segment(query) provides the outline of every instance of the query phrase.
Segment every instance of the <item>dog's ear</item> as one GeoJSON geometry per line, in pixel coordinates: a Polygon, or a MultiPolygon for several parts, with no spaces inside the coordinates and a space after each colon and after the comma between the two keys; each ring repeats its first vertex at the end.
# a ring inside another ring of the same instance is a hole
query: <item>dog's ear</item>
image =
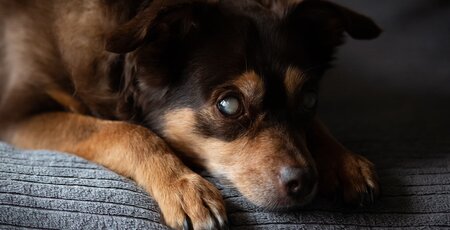
{"type": "Polygon", "coordinates": [[[346,8],[330,2],[321,0],[304,0],[292,7],[288,14],[286,16],[286,20],[292,25],[298,27],[304,31],[313,33],[317,33],[318,37],[325,38],[327,43],[330,45],[339,45],[341,42],[343,33],[346,32],[354,39],[372,39],[378,37],[382,31],[378,25],[372,19],[346,8]]]}
{"type": "Polygon", "coordinates": [[[196,10],[204,10],[217,2],[219,0],[155,0],[147,7],[139,12],[136,16],[126,23],[118,27],[117,29],[107,36],[105,50],[116,53],[125,53],[133,51],[147,41],[157,40],[162,37],[167,36],[172,36],[174,32],[171,27],[176,23],[179,35],[182,35],[188,33],[190,29],[196,26],[195,16],[196,10]]]}

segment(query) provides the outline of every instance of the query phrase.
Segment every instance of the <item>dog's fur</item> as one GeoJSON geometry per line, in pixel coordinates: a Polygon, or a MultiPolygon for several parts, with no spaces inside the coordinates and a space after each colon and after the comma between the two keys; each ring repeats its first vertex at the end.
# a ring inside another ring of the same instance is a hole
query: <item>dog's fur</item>
{"type": "Polygon", "coordinates": [[[186,162],[200,166],[233,185],[252,202],[262,207],[274,209],[295,207],[306,203],[314,196],[317,183],[319,192],[330,195],[342,192],[345,202],[360,204],[370,203],[378,193],[378,184],[372,164],[364,158],[351,152],[337,142],[315,115],[315,95],[320,77],[329,66],[335,47],[341,45],[344,32],[357,39],[372,39],[381,32],[371,20],[345,8],[321,0],[209,0],[156,0],[152,1],[108,0],[45,0],[0,0],[0,138],[21,147],[35,149],[42,148],[69,152],[105,166],[121,174],[132,178],[149,192],[159,204],[165,221],[169,226],[178,229],[191,225],[195,229],[219,228],[226,225],[226,214],[223,201],[218,190],[186,166],[186,162]],[[229,117],[219,110],[218,103],[230,96],[238,99],[239,105],[237,114],[229,117]],[[284,182],[284,177],[291,177],[291,169],[296,169],[294,185],[284,182]],[[293,185],[296,189],[295,195],[290,194],[293,185]]]}

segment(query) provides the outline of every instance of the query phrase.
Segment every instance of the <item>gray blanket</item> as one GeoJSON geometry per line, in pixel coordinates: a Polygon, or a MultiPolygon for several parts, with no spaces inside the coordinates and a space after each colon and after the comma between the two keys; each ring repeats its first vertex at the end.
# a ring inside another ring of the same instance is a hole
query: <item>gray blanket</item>
{"type": "MultiPolygon", "coordinates": [[[[160,217],[157,206],[147,194],[133,182],[101,167],[74,156],[46,151],[19,151],[5,144],[0,144],[0,228],[79,229],[149,229],[166,228],[159,223],[160,217]]],[[[384,150],[383,154],[370,157],[378,166],[384,196],[371,208],[346,208],[338,203],[333,203],[319,198],[313,204],[295,212],[283,213],[273,213],[261,211],[250,204],[238,193],[232,189],[223,187],[214,179],[209,177],[221,190],[226,201],[232,229],[331,229],[340,228],[359,229],[363,227],[380,228],[394,227],[416,229],[420,227],[450,227],[450,173],[449,158],[450,143],[445,143],[448,152],[436,151],[427,147],[430,143],[409,142],[401,144],[391,144],[358,142],[351,145],[362,150],[368,147],[370,153],[384,150]]]]}

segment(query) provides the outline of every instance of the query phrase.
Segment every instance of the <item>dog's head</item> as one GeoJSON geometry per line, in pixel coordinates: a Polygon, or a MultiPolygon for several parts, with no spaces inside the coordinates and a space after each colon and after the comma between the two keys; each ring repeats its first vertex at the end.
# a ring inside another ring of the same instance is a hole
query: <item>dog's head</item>
{"type": "Polygon", "coordinates": [[[313,197],[317,181],[317,174],[314,161],[308,149],[306,133],[317,106],[318,81],[330,63],[335,47],[341,44],[344,32],[357,39],[370,39],[378,36],[381,30],[368,18],[333,3],[317,0],[294,1],[236,0],[208,1],[168,1],[156,1],[142,10],[132,19],[112,34],[107,43],[107,50],[125,55],[125,96],[137,120],[159,134],[174,148],[190,160],[206,168],[212,173],[229,181],[252,202],[266,208],[286,208],[304,204],[313,197]]]}

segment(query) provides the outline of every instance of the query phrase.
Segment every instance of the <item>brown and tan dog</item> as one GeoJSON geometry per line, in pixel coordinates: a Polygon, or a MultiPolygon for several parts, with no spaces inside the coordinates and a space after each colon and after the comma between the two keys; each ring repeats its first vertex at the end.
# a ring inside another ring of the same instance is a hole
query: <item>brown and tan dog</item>
{"type": "Polygon", "coordinates": [[[46,0],[0,0],[0,139],[23,148],[57,150],[72,153],[105,166],[118,173],[133,179],[147,190],[158,203],[168,226],[178,229],[191,225],[195,229],[212,229],[226,226],[226,211],[220,192],[212,185],[185,165],[183,161],[202,166],[214,175],[230,183],[255,204],[268,209],[284,209],[303,205],[313,198],[317,190],[324,194],[342,193],[346,202],[356,204],[372,203],[379,190],[373,165],[364,158],[353,153],[337,142],[315,115],[319,79],[329,66],[335,47],[341,45],[344,32],[357,39],[370,39],[378,36],[381,30],[368,18],[329,2],[317,0],[294,1],[272,0],[165,0],[143,1],[115,0],[46,0]]]}

